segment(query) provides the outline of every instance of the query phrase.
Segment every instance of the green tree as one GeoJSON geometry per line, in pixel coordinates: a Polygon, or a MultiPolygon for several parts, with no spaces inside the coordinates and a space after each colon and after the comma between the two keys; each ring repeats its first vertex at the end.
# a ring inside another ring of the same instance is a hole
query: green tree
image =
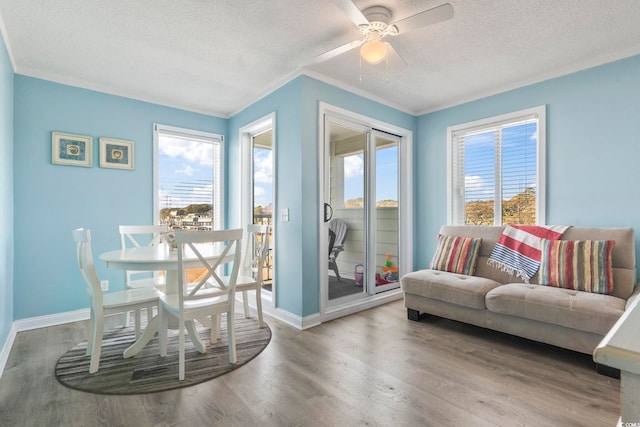
{"type": "MultiPolygon", "coordinates": [[[[507,200],[503,201],[502,208],[502,224],[527,224],[532,225],[536,224],[536,190],[532,187],[528,187],[522,192],[507,200]]],[[[482,201],[477,200],[468,202],[465,204],[465,223],[472,225],[494,225],[494,200],[482,201]]]]}
{"type": "Polygon", "coordinates": [[[494,203],[492,199],[488,201],[471,201],[466,203],[465,208],[465,223],[472,225],[494,225],[494,203]]]}
{"type": "Polygon", "coordinates": [[[522,192],[518,194],[509,200],[503,202],[503,224],[527,224],[531,225],[536,224],[536,190],[532,187],[528,187],[522,192]]]}

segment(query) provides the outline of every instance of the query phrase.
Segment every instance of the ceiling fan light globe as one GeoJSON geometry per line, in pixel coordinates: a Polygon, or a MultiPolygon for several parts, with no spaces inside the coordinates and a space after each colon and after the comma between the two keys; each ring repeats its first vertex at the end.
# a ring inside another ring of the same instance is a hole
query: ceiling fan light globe
{"type": "Polygon", "coordinates": [[[371,40],[362,45],[360,52],[361,57],[367,62],[373,64],[377,64],[384,60],[387,54],[387,44],[379,40],[371,40]]]}

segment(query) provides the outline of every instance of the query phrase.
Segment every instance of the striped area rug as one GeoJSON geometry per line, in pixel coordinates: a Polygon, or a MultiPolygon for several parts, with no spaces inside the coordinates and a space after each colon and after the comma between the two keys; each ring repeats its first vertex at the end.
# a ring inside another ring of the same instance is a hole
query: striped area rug
{"type": "Polygon", "coordinates": [[[60,383],[71,388],[93,393],[118,395],[150,393],[169,390],[193,385],[215,378],[240,367],[255,357],[266,348],[271,338],[271,330],[265,322],[265,328],[259,328],[257,320],[239,316],[235,318],[236,332],[237,364],[230,364],[228,357],[228,345],[225,316],[222,316],[221,338],[211,346],[209,330],[198,323],[198,330],[203,341],[207,346],[207,353],[201,354],[195,349],[188,337],[185,337],[186,355],[186,371],[185,380],[178,381],[178,338],[177,331],[169,331],[167,357],[160,357],[157,336],[148,343],[142,351],[132,358],[124,359],[122,355],[124,350],[135,341],[134,331],[133,327],[115,329],[105,332],[102,348],[99,370],[94,374],[89,374],[90,357],[85,355],[87,341],[82,342],[68,351],[58,360],[55,370],[56,377],[60,383]]]}

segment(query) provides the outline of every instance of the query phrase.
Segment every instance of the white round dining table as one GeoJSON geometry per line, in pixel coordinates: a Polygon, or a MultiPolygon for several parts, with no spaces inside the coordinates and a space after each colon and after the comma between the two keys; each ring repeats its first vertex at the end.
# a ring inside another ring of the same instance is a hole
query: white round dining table
{"type": "MultiPolygon", "coordinates": [[[[168,295],[178,293],[178,279],[177,275],[178,263],[177,250],[171,248],[165,243],[153,246],[139,247],[113,250],[100,254],[99,259],[106,263],[107,268],[124,270],[141,271],[165,271],[165,291],[168,295]]],[[[138,353],[155,335],[158,330],[158,317],[154,316],[149,322],[143,333],[134,344],[127,348],[123,354],[125,358],[131,357],[138,353]]],[[[219,258],[224,247],[219,244],[200,244],[195,245],[205,260],[210,261],[219,258]]],[[[206,351],[205,345],[201,340],[192,321],[187,321],[185,325],[192,341],[199,352],[206,351]]],[[[195,268],[204,266],[191,249],[187,247],[184,252],[183,259],[184,268],[195,268]]],[[[233,254],[227,254],[231,261],[233,254]]]]}

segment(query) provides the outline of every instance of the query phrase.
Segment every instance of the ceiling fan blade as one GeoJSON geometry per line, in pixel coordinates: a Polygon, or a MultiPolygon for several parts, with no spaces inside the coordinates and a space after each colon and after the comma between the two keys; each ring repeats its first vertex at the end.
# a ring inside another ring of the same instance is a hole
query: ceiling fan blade
{"type": "Polygon", "coordinates": [[[436,7],[414,15],[393,23],[401,34],[412,30],[421,28],[453,18],[454,12],[452,5],[449,2],[436,7]]]}
{"type": "Polygon", "coordinates": [[[367,25],[370,23],[354,3],[350,0],[333,0],[333,3],[341,9],[349,18],[357,26],[363,25],[367,25]]]}
{"type": "Polygon", "coordinates": [[[398,71],[405,68],[407,65],[406,61],[402,58],[400,54],[395,50],[391,44],[387,43],[388,51],[389,56],[388,61],[390,71],[398,71]]]}
{"type": "Polygon", "coordinates": [[[336,48],[317,56],[312,59],[311,63],[319,63],[327,60],[342,54],[348,51],[360,46],[363,42],[363,40],[356,40],[336,48]]]}

